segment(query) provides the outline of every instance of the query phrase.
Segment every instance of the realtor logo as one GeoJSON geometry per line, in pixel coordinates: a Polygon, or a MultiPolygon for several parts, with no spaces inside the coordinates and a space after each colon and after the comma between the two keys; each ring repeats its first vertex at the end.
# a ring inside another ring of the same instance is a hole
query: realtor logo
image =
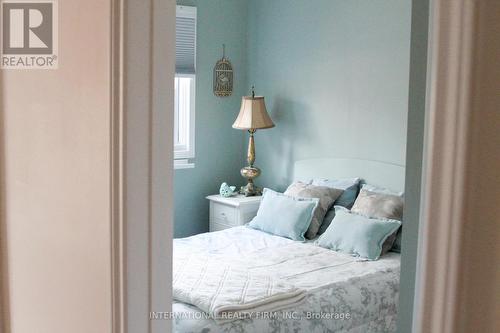
{"type": "Polygon", "coordinates": [[[1,68],[8,69],[57,69],[57,63],[57,2],[54,0],[32,0],[28,1],[20,0],[2,0],[1,2],[2,34],[1,32],[2,44],[1,68]]]}

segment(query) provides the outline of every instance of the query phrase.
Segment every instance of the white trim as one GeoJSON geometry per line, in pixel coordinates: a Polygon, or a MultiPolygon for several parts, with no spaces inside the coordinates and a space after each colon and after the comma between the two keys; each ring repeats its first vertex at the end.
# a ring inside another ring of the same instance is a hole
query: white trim
{"type": "MultiPolygon", "coordinates": [[[[185,146],[174,146],[174,159],[191,159],[195,158],[195,132],[196,128],[195,126],[196,92],[196,74],[180,74],[176,73],[175,77],[191,78],[192,80],[190,84],[190,108],[189,113],[187,119],[188,126],[187,127],[188,135],[187,142],[185,146]]],[[[174,133],[178,131],[177,124],[178,123],[174,122],[174,133]]]]}
{"type": "Polygon", "coordinates": [[[191,18],[196,19],[197,17],[197,7],[191,6],[177,5],[176,8],[176,16],[181,17],[191,18]]]}
{"type": "Polygon", "coordinates": [[[126,253],[123,246],[125,240],[123,206],[124,201],[123,194],[124,190],[123,157],[124,152],[123,141],[123,62],[123,0],[112,0],[111,5],[111,78],[111,102],[110,137],[111,184],[110,198],[111,206],[111,275],[112,318],[111,329],[112,333],[126,333],[126,253]]]}
{"type": "Polygon", "coordinates": [[[191,169],[195,167],[195,165],[194,163],[190,163],[188,159],[175,159],[174,162],[174,170],[183,169],[191,169]]]}
{"type": "MultiPolygon", "coordinates": [[[[152,20],[152,97],[152,117],[150,121],[152,131],[151,144],[151,200],[150,204],[151,220],[149,256],[151,269],[149,294],[150,300],[149,307],[150,311],[171,311],[173,298],[172,291],[172,266],[173,220],[174,202],[172,194],[174,188],[173,184],[174,170],[171,162],[173,158],[173,130],[172,126],[174,101],[173,86],[175,71],[175,1],[153,0],[150,12],[152,20]]],[[[172,331],[172,321],[157,320],[150,323],[151,333],[168,333],[172,331]]]]}
{"type": "Polygon", "coordinates": [[[111,215],[112,289],[112,333],[143,332],[147,333],[172,332],[171,321],[150,321],[148,315],[150,311],[171,312],[172,296],[171,292],[173,219],[173,200],[170,194],[173,190],[173,127],[173,111],[165,112],[173,109],[173,85],[175,62],[175,2],[159,0],[113,0],[112,37],[112,71],[111,160],[111,193],[112,211],[111,215]]]}

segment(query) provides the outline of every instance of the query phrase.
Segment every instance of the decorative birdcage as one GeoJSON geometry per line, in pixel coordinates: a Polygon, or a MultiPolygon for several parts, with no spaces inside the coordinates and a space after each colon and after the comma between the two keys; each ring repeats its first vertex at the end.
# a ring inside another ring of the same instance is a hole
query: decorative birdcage
{"type": "Polygon", "coordinates": [[[223,45],[223,57],[219,60],[217,62],[214,68],[214,80],[213,85],[214,95],[220,97],[226,97],[231,95],[233,90],[233,71],[232,66],[229,60],[225,56],[225,45],[223,45]]]}

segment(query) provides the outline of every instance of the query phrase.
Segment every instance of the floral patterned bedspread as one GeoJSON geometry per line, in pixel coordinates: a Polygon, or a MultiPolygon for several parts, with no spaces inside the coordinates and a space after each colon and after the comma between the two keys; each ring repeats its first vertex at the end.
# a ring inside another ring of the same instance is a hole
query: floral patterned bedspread
{"type": "Polygon", "coordinates": [[[176,261],[182,261],[185,257],[194,253],[200,256],[248,269],[255,273],[271,275],[284,280],[298,287],[306,289],[308,294],[304,302],[293,308],[270,313],[256,313],[250,318],[241,319],[222,324],[218,324],[205,313],[192,305],[174,301],[173,308],[173,332],[180,332],[312,332],[377,332],[395,332],[399,289],[400,254],[390,252],[376,261],[366,261],[316,246],[311,242],[298,242],[265,233],[243,226],[174,240],[174,271],[176,261]]]}

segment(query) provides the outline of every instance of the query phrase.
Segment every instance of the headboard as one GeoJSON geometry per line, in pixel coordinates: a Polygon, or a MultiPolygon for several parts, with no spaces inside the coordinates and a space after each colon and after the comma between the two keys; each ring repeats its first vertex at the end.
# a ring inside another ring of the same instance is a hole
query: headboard
{"type": "Polygon", "coordinates": [[[400,165],[370,160],[343,158],[321,158],[319,159],[311,159],[296,161],[294,167],[294,180],[306,180],[314,178],[328,178],[332,179],[361,177],[363,182],[387,188],[399,192],[404,192],[405,176],[405,167],[400,165]]]}

